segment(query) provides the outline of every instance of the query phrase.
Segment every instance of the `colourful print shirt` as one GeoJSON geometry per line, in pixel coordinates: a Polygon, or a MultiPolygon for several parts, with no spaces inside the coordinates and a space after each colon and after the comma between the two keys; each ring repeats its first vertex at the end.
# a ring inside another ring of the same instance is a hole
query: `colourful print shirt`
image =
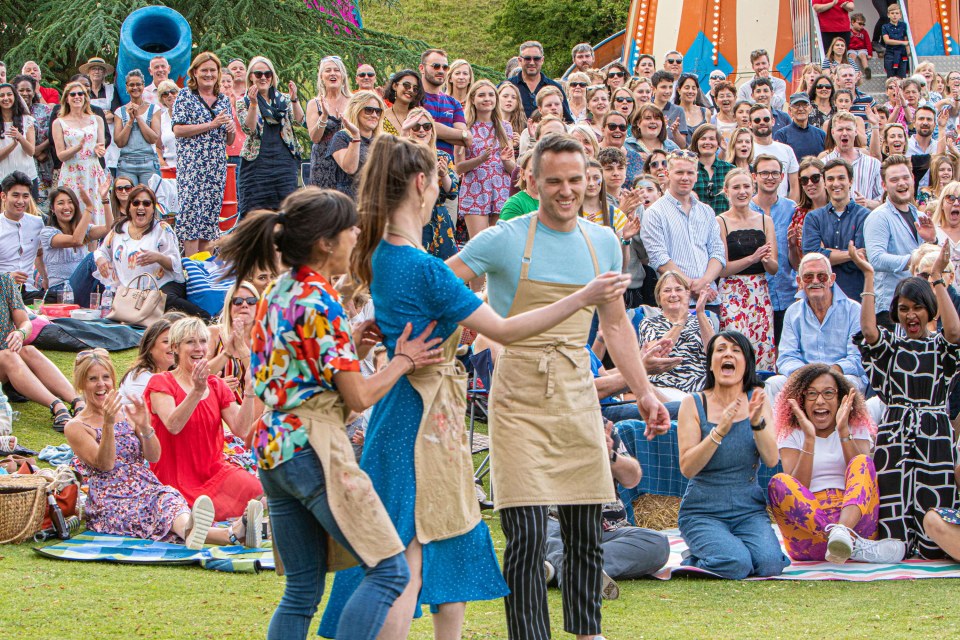
{"type": "Polygon", "coordinates": [[[360,364],[352,340],[349,322],[337,292],[320,274],[307,267],[302,267],[296,271],[283,274],[267,292],[258,306],[253,332],[251,365],[256,395],[266,404],[266,410],[255,425],[254,450],[260,468],[270,469],[291,458],[307,444],[308,436],[299,419],[289,412],[320,392],[337,390],[332,379],[337,371],[360,371],[360,364]]]}

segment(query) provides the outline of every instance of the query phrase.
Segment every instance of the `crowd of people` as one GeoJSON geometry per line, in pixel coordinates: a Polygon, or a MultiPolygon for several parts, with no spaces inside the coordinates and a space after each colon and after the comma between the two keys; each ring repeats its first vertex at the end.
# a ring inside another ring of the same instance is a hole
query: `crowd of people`
{"type": "Polygon", "coordinates": [[[642,419],[649,439],[676,429],[680,472],[689,480],[678,522],[690,552],[683,562],[731,579],[778,575],[794,560],[895,563],[909,557],[960,559],[957,438],[960,293],[952,285],[960,260],[960,75],[923,63],[909,76],[903,16],[894,4],[874,39],[849,1],[814,0],[828,54],[822,65],[807,65],[792,84],[774,76],[766,50],[750,53],[751,75],[737,87],[716,69],[706,79],[685,71],[680,51],[597,67],[592,46],[577,44],[565,79],[547,77],[541,43],[524,41],[498,81],[476,77],[470,63],[429,48],[417,68],[385,72],[361,63],[353,76],[338,55],[319,59],[315,94],[307,95],[265,56],[226,62],[209,51],[196,54],[179,88],[163,55],[125,76],[126,102],[110,79],[115,67],[93,57],[58,90],[43,85],[39,67],[31,60],[8,82],[0,64],[0,335],[0,378],[9,392],[48,406],[89,482],[89,528],[169,542],[260,545],[266,506],[273,540],[286,571],[286,589],[268,628],[270,638],[305,637],[323,594],[325,572],[338,570],[319,634],[338,638],[405,638],[422,604],[430,605],[437,638],[460,638],[468,601],[504,598],[509,638],[548,638],[547,585],[561,587],[565,630],[580,639],[601,637],[601,597],[617,597],[616,581],[655,573],[668,561],[665,535],[631,526],[614,487],[636,487],[643,472],[618,432],[619,420],[642,419]],[[135,364],[119,379],[106,350],[78,353],[72,383],[35,347],[31,303],[126,288],[146,274],[165,295],[165,314],[145,331],[135,364]],[[465,422],[461,344],[495,354],[488,397],[493,496],[507,542],[501,566],[480,512],[465,422]],[[189,295],[185,259],[211,250],[233,282],[217,314],[189,295]],[[239,226],[222,238],[219,225],[228,170],[236,173],[239,226]],[[883,105],[858,88],[882,46],[887,80],[883,105]],[[758,481],[759,464],[781,469],[765,488],[758,481]],[[768,503],[784,540],[781,547],[766,511],[768,503]],[[309,151],[294,133],[305,127],[309,151]]]}

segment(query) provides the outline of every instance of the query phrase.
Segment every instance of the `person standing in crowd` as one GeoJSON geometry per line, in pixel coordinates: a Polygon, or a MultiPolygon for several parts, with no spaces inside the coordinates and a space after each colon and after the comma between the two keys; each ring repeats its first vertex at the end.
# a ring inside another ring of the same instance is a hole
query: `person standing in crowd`
{"type": "MultiPolygon", "coordinates": [[[[527,119],[523,109],[518,88],[511,83],[503,82],[498,87],[498,98],[504,122],[510,125],[513,132],[512,141],[515,154],[519,157],[520,134],[527,129],[527,119]]],[[[585,97],[587,84],[583,82],[583,90],[579,92],[582,104],[580,120],[584,120],[587,114],[585,97]]],[[[571,88],[572,99],[577,94],[575,90],[571,88]]],[[[571,76],[570,83],[574,82],[571,76]]]]}
{"type": "MultiPolygon", "coordinates": [[[[541,70],[544,62],[544,52],[543,47],[538,41],[528,41],[521,44],[519,48],[519,55],[521,62],[521,74],[507,79],[518,88],[525,113],[528,119],[536,108],[536,97],[540,90],[547,86],[555,87],[562,92],[563,88],[560,84],[546,76],[541,70]]],[[[562,101],[563,109],[563,119],[566,124],[574,121],[565,97],[562,101]]]]}
{"type": "Polygon", "coordinates": [[[610,111],[604,117],[602,121],[603,137],[600,143],[600,149],[619,149],[626,157],[625,182],[630,183],[643,172],[643,159],[640,153],[631,149],[625,145],[629,127],[628,118],[618,111],[610,111]]]}
{"type": "Polygon", "coordinates": [[[423,100],[422,84],[418,73],[410,69],[404,69],[392,75],[385,86],[384,95],[384,102],[390,105],[386,108],[381,124],[381,132],[393,135],[400,135],[404,124],[412,109],[420,107],[423,100]]]}
{"type": "MultiPolygon", "coordinates": [[[[769,80],[772,94],[766,104],[775,110],[782,111],[786,104],[786,82],[772,75],[769,54],[765,49],[758,49],[750,52],[750,61],[754,74],[754,79],[762,79],[769,80]]],[[[755,87],[752,81],[743,84],[740,88],[737,95],[738,100],[752,101],[757,99],[754,95],[755,87]]]]}
{"type": "Polygon", "coordinates": [[[238,98],[246,93],[247,88],[246,84],[247,72],[245,61],[239,58],[233,58],[228,63],[226,68],[232,76],[234,80],[234,95],[238,98]]]}
{"type": "Polygon", "coordinates": [[[117,166],[117,175],[128,177],[135,184],[147,184],[152,176],[159,173],[159,163],[154,145],[160,140],[161,128],[161,106],[143,101],[144,76],[137,68],[128,73],[125,80],[130,102],[116,110],[115,115],[116,126],[114,140],[120,151],[117,166]]]}
{"type": "MultiPolygon", "coordinates": [[[[900,327],[896,333],[878,324],[874,306],[863,304],[861,310],[861,331],[853,339],[860,349],[871,385],[886,407],[879,427],[874,457],[880,494],[879,535],[906,542],[907,557],[915,553],[925,559],[941,559],[945,554],[925,532],[923,522],[927,512],[939,507],[954,508],[958,498],[955,470],[957,464],[954,431],[946,409],[948,382],[956,375],[960,352],[960,320],[941,275],[949,262],[949,245],[944,244],[931,270],[932,285],[922,278],[910,277],[898,282],[890,306],[890,319],[900,327]],[[930,334],[927,323],[939,314],[943,329],[930,334]]],[[[873,294],[874,268],[852,247],[849,256],[865,274],[864,295],[873,294]]]]}
{"type": "Polygon", "coordinates": [[[884,69],[887,76],[903,78],[907,77],[910,64],[908,54],[909,41],[906,22],[902,22],[902,12],[898,3],[893,3],[887,9],[887,15],[889,22],[882,27],[881,36],[885,48],[884,57],[884,69]]]}
{"type": "Polygon", "coordinates": [[[43,100],[48,104],[57,104],[61,103],[61,93],[54,88],[42,86],[41,82],[42,78],[42,73],[38,64],[35,61],[29,60],[22,65],[21,73],[33,77],[36,81],[38,89],[37,90],[40,94],[43,100]]]}
{"type": "Polygon", "coordinates": [[[669,128],[663,112],[654,104],[640,106],[636,116],[635,125],[639,130],[635,129],[634,133],[641,153],[649,154],[654,151],[659,150],[670,152],[679,149],[676,143],[667,137],[669,128]]]}
{"type": "Polygon", "coordinates": [[[304,124],[304,114],[299,98],[296,83],[288,82],[289,95],[279,91],[279,81],[273,62],[264,56],[255,56],[248,64],[247,95],[236,102],[237,115],[246,138],[241,154],[240,175],[238,179],[238,212],[241,217],[257,208],[278,209],[281,201],[298,188],[302,149],[293,131],[293,126],[304,124]]]}
{"type": "Polygon", "coordinates": [[[369,64],[360,64],[357,69],[355,76],[356,91],[369,91],[378,92],[377,83],[376,72],[373,66],[369,64]]]}
{"type": "Polygon", "coordinates": [[[516,166],[512,142],[512,129],[501,120],[496,88],[489,80],[480,80],[471,86],[467,96],[466,111],[466,123],[472,135],[472,144],[469,148],[459,149],[455,158],[457,170],[463,177],[460,186],[459,214],[464,216],[470,239],[496,223],[500,212],[509,197],[510,178],[516,166]]]}
{"type": "Polygon", "coordinates": [[[178,157],[177,188],[180,206],[176,222],[177,235],[183,244],[183,254],[188,257],[200,251],[205,251],[210,243],[219,237],[219,224],[226,178],[226,146],[234,141],[236,132],[229,96],[220,92],[221,63],[218,57],[209,51],[197,55],[189,67],[187,87],[180,91],[174,106],[172,119],[178,157]]]}
{"type": "Polygon", "coordinates": [[[691,553],[682,563],[707,570],[725,579],[743,579],[751,575],[763,577],[777,576],[790,564],[770,526],[764,493],[757,482],[757,469],[761,461],[768,467],[775,467],[779,461],[771,409],[756,374],[754,350],[746,337],[735,331],[724,331],[713,336],[707,346],[707,380],[703,391],[682,400],[678,421],[679,464],[681,473],[690,480],[681,502],[678,519],[680,531],[691,553]]]}
{"type": "Polygon", "coordinates": [[[856,147],[857,129],[857,121],[854,115],[847,113],[839,113],[831,118],[830,129],[835,147],[833,151],[822,157],[825,164],[839,157],[852,165],[854,173],[852,186],[854,201],[872,211],[881,205],[883,191],[881,181],[880,161],[868,155],[861,149],[856,147]]]}
{"type": "MultiPolygon", "coordinates": [[[[157,155],[160,167],[170,167],[175,168],[177,163],[176,148],[176,137],[173,131],[172,114],[176,99],[180,90],[172,81],[168,80],[163,82],[159,88],[158,96],[160,107],[160,137],[156,144],[157,155]]],[[[227,148],[228,158],[230,154],[230,148],[227,148]]],[[[228,77],[228,73],[222,77],[228,77]]]]}
{"type": "Polygon", "coordinates": [[[143,100],[148,103],[156,105],[159,104],[158,95],[158,88],[160,83],[168,79],[171,68],[168,62],[163,56],[157,55],[152,58],[149,63],[148,70],[151,77],[151,83],[143,89],[143,100]]]}
{"type": "Polygon", "coordinates": [[[851,241],[866,258],[864,243],[864,228],[871,211],[851,200],[850,189],[853,178],[853,167],[845,160],[837,158],[826,163],[822,173],[829,202],[826,206],[811,211],[805,216],[802,238],[802,253],[820,252],[827,257],[836,276],[836,283],[849,299],[858,300],[863,289],[863,274],[849,259],[847,248],[851,241]]]}
{"type": "Polygon", "coordinates": [[[39,175],[34,157],[36,136],[35,121],[28,107],[20,97],[14,85],[8,83],[0,84],[0,179],[18,170],[32,180],[31,193],[35,199],[39,199],[39,175]]]}
{"type": "Polygon", "coordinates": [[[871,271],[876,272],[876,290],[873,301],[865,300],[866,305],[874,303],[876,322],[889,329],[893,328],[891,304],[898,283],[909,276],[909,265],[912,253],[918,248],[921,242],[936,242],[936,229],[930,217],[919,213],[913,202],[914,182],[910,163],[906,156],[895,155],[887,158],[882,165],[881,176],[886,197],[884,203],[867,216],[863,232],[866,251],[866,260],[871,264],[871,271]]]}
{"type": "MultiPolygon", "coordinates": [[[[52,135],[56,152],[62,164],[57,185],[71,188],[76,194],[82,191],[97,194],[107,175],[99,161],[105,154],[105,122],[92,113],[87,92],[80,82],[70,82],[65,87],[60,112],[52,126],[52,135]]],[[[93,198],[91,222],[96,225],[104,224],[104,210],[100,198],[93,198]]]]}
{"type": "Polygon", "coordinates": [[[808,92],[808,96],[810,99],[811,107],[810,114],[808,118],[808,124],[822,129],[825,125],[826,121],[832,116],[835,111],[834,103],[833,101],[835,90],[831,76],[823,74],[817,77],[812,84],[808,92]]]}
{"type": "Polygon", "coordinates": [[[737,127],[731,134],[727,147],[726,159],[729,163],[733,164],[735,168],[739,168],[752,173],[755,154],[755,146],[754,137],[751,129],[744,127],[737,127]]]}
{"type": "Polygon", "coordinates": [[[467,101],[467,95],[470,88],[474,83],[474,75],[473,68],[467,60],[461,59],[456,59],[450,65],[447,85],[448,92],[452,97],[465,106],[467,101]]]}
{"type": "Polygon", "coordinates": [[[700,125],[709,122],[710,113],[699,85],[698,77],[691,73],[682,74],[678,79],[673,97],[673,103],[681,108],[683,113],[677,134],[682,137],[683,146],[687,147],[694,132],[700,125]]]}
{"type": "Polygon", "coordinates": [[[533,178],[530,163],[532,156],[532,150],[520,156],[517,161],[518,167],[518,176],[516,185],[519,191],[507,200],[500,212],[499,221],[507,221],[535,211],[539,206],[536,182],[533,178]]]}
{"type": "Polygon", "coordinates": [[[730,203],[729,209],[718,216],[722,240],[726,248],[726,263],[720,274],[719,298],[721,331],[734,330],[746,335],[755,349],[757,369],[774,372],[777,358],[774,342],[774,316],[767,276],[776,274],[779,268],[774,223],[763,211],[757,211],[750,206],[753,189],[753,176],[739,168],[728,173],[724,185],[724,190],[730,203]]]}
{"type": "Polygon", "coordinates": [[[808,156],[818,156],[824,151],[825,143],[825,134],[823,130],[810,124],[809,119],[811,108],[811,104],[808,94],[800,92],[790,95],[789,110],[791,123],[777,131],[773,135],[773,139],[792,148],[796,157],[801,159],[808,156]]]}
{"type": "Polygon", "coordinates": [[[607,87],[611,95],[616,89],[624,87],[630,75],[625,66],[621,62],[614,61],[607,66],[605,72],[604,83],[607,87]]]}
{"type": "Polygon", "coordinates": [[[775,157],[781,164],[781,175],[783,179],[778,182],[778,194],[785,198],[795,199],[799,190],[797,174],[799,168],[796,155],[790,147],[773,139],[774,122],[771,110],[767,105],[755,104],[750,109],[750,127],[754,137],[754,156],[769,155],[775,157]]]}
{"type": "Polygon", "coordinates": [[[114,74],[115,68],[100,57],[92,57],[78,69],[79,73],[87,75],[90,79],[91,103],[103,109],[106,115],[106,121],[108,125],[113,125],[113,114],[121,105],[119,93],[113,83],[106,82],[106,78],[114,74]]]}
{"type": "MultiPolygon", "coordinates": [[[[565,630],[584,638],[600,634],[601,505],[614,497],[601,419],[585,345],[593,313],[589,306],[551,330],[504,347],[494,371],[490,407],[493,464],[498,468],[493,492],[507,541],[504,559],[504,576],[511,592],[505,599],[509,639],[547,639],[549,635],[544,567],[547,505],[558,505],[561,530],[569,541],[576,535],[579,543],[571,548],[563,569],[565,630]],[[552,407],[550,415],[542,412],[546,402],[552,407]],[[539,460],[537,465],[529,465],[531,454],[539,460]],[[568,504],[573,495],[579,496],[576,505],[568,504]]],[[[578,221],[585,189],[586,160],[580,143],[563,134],[551,134],[538,142],[531,162],[540,197],[539,213],[500,224],[470,241],[462,252],[448,261],[454,272],[466,282],[486,273],[491,306],[500,314],[513,316],[559,300],[603,272],[621,272],[620,244],[610,229],[578,221]]],[[[620,298],[598,306],[599,324],[613,358],[635,396],[642,417],[646,420],[648,438],[668,430],[668,413],[657,398],[641,364],[639,347],[620,298]]],[[[695,161],[690,161],[689,189],[694,183],[695,161]]]]}
{"type": "MultiPolygon", "coordinates": [[[[462,105],[448,94],[442,91],[449,69],[446,52],[439,49],[428,49],[422,54],[419,69],[424,93],[423,106],[429,111],[435,122],[438,148],[454,157],[454,145],[468,146],[472,144],[472,137],[466,126],[462,105]]],[[[452,211],[456,210],[457,206],[451,206],[452,211]]],[[[523,102],[525,111],[527,105],[523,102]]]]}
{"type": "Polygon", "coordinates": [[[849,44],[851,29],[850,13],[854,11],[854,0],[813,0],[813,8],[818,18],[822,42],[831,42],[836,38],[842,38],[845,43],[849,44]]]}
{"type": "Polygon", "coordinates": [[[29,109],[29,113],[34,119],[35,129],[34,159],[36,163],[38,178],[38,204],[43,204],[47,199],[47,192],[53,185],[53,164],[52,160],[53,152],[50,130],[52,116],[54,105],[44,104],[36,90],[36,80],[30,76],[21,74],[14,78],[12,84],[29,109]]]}
{"type": "Polygon", "coordinates": [[[721,136],[724,141],[723,148],[727,147],[733,130],[739,126],[734,111],[734,107],[736,103],[736,89],[733,84],[723,81],[716,85],[713,90],[713,96],[716,112],[710,121],[716,125],[721,136]]]}
{"type": "MultiPolygon", "coordinates": [[[[718,153],[721,139],[717,127],[712,124],[703,124],[694,133],[691,139],[690,148],[698,157],[697,174],[697,179],[694,190],[699,200],[709,206],[718,214],[725,212],[731,207],[725,192],[726,176],[735,168],[732,164],[719,158],[718,153]]],[[[628,176],[627,183],[632,183],[628,176]]]]}
{"type": "Polygon", "coordinates": [[[824,165],[822,161],[814,157],[806,157],[801,160],[798,171],[800,191],[800,195],[788,229],[788,246],[790,263],[792,268],[797,269],[803,256],[802,249],[802,242],[803,228],[806,215],[811,211],[829,205],[829,199],[824,185],[822,172],[824,165]]]}
{"type": "Polygon", "coordinates": [[[645,78],[649,79],[656,70],[657,66],[655,57],[650,54],[642,54],[638,57],[636,65],[635,75],[641,78],[645,78]]]}
{"type": "Polygon", "coordinates": [[[354,198],[361,170],[367,159],[370,145],[380,129],[385,105],[381,97],[375,91],[359,90],[352,95],[347,105],[342,122],[343,128],[331,139],[322,162],[313,169],[312,176],[313,184],[322,188],[334,189],[354,198]]]}
{"type": "Polygon", "coordinates": [[[576,68],[576,70],[585,73],[594,67],[595,61],[595,55],[593,47],[588,43],[579,43],[573,47],[571,54],[573,64],[576,68]]]}
{"type": "Polygon", "coordinates": [[[308,102],[306,109],[306,127],[312,143],[310,163],[310,184],[317,185],[314,176],[315,168],[322,162],[329,144],[335,134],[342,129],[343,114],[352,93],[349,87],[345,65],[338,56],[328,56],[321,59],[318,64],[317,85],[317,96],[308,102]]]}
{"type": "MultiPolygon", "coordinates": [[[[726,265],[726,253],[715,211],[700,201],[693,192],[697,174],[697,158],[691,151],[672,151],[667,157],[668,180],[666,192],[656,203],[644,212],[641,239],[648,252],[649,266],[662,274],[671,271],[681,273],[689,280],[694,303],[705,290],[708,302],[713,302],[717,294],[713,283],[726,265]]],[[[715,312],[719,310],[715,304],[708,308],[715,312]]]]}
{"type": "Polygon", "coordinates": [[[762,105],[768,107],[773,118],[773,124],[772,128],[774,133],[789,125],[791,121],[789,114],[777,108],[771,107],[771,102],[774,96],[773,91],[773,85],[770,78],[754,78],[750,83],[752,101],[757,105],[762,105]]]}
{"type": "MultiPolygon", "coordinates": [[[[235,106],[232,110],[235,132],[233,143],[226,147],[228,163],[235,165],[235,172],[239,168],[240,156],[246,137],[241,130],[235,106]]],[[[243,98],[245,94],[238,95],[235,88],[235,84],[232,73],[222,71],[220,83],[220,92],[228,96],[232,105],[243,98]]],[[[175,92],[171,100],[169,92],[171,85],[175,90],[177,86],[167,79],[159,88],[160,103],[165,106],[164,95],[169,96],[171,108],[175,100],[175,92]]],[[[161,120],[161,138],[166,132],[163,128],[163,120],[161,120]]],[[[172,134],[172,125],[170,125],[171,142],[175,139],[172,134]]],[[[163,119],[164,112],[160,112],[163,119]]],[[[161,166],[165,166],[162,162],[161,157],[161,166]]]]}

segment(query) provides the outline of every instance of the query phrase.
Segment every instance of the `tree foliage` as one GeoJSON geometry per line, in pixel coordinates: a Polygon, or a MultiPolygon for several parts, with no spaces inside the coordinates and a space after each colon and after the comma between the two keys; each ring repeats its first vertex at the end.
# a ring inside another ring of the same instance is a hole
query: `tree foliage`
{"type": "Polygon", "coordinates": [[[595,44],[624,28],[630,3],[623,0],[597,0],[593,2],[572,2],[568,0],[540,0],[533,2],[526,0],[505,0],[491,27],[494,36],[518,45],[527,40],[539,40],[544,47],[545,57],[543,72],[552,77],[560,76],[571,63],[570,51],[573,44],[583,42],[595,44]]]}
{"type": "MultiPolygon", "coordinates": [[[[341,19],[335,10],[321,13],[301,0],[169,0],[162,2],[143,0],[0,0],[0,55],[14,72],[27,60],[36,60],[43,70],[46,83],[58,79],[61,84],[91,56],[100,56],[109,61],[116,59],[121,24],[130,13],[141,7],[162,4],[180,12],[191,25],[195,52],[211,50],[224,60],[235,57],[249,59],[255,55],[266,55],[280,71],[282,81],[293,80],[309,91],[315,89],[317,62],[325,55],[340,55],[349,69],[363,62],[373,64],[382,74],[405,67],[416,67],[421,52],[430,46],[422,41],[367,29],[357,30],[341,19]]],[[[324,0],[311,0],[311,4],[335,6],[324,0]]]]}

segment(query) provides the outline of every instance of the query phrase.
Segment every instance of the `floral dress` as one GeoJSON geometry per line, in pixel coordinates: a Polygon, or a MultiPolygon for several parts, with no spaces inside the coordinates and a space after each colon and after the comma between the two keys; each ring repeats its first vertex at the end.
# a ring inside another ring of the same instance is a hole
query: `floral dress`
{"type": "MultiPolygon", "coordinates": [[[[180,208],[176,215],[176,231],[180,241],[199,240],[215,240],[220,236],[219,222],[223,201],[227,167],[226,144],[227,139],[226,124],[212,130],[190,137],[176,137],[177,173],[177,186],[180,208]]],[[[233,113],[229,97],[225,94],[219,94],[212,108],[197,93],[185,88],[179,92],[173,107],[172,125],[193,125],[209,123],[221,112],[233,113]]]]}
{"type": "Polygon", "coordinates": [[[444,190],[441,183],[440,191],[429,222],[423,227],[422,236],[422,243],[427,252],[438,258],[444,260],[456,254],[458,249],[454,233],[454,224],[446,206],[446,201],[456,199],[460,184],[460,178],[456,171],[452,157],[444,151],[437,150],[438,159],[442,160],[446,165],[448,174],[451,180],[451,186],[449,191],[444,190]]]}
{"type": "MultiPolygon", "coordinates": [[[[473,143],[466,153],[466,159],[476,158],[486,150],[490,150],[489,158],[471,171],[465,173],[460,185],[459,215],[498,215],[509,197],[511,182],[500,157],[500,143],[496,136],[493,123],[475,122],[471,128],[473,143]]],[[[508,123],[503,123],[507,138],[512,138],[512,129],[508,123]]]]}
{"type": "Polygon", "coordinates": [[[95,152],[98,133],[97,116],[89,116],[82,127],[73,127],[64,118],[59,119],[62,128],[65,146],[69,148],[77,145],[82,141],[83,145],[79,152],[69,159],[63,162],[60,170],[58,186],[71,188],[78,195],[82,190],[91,194],[93,203],[91,219],[93,225],[102,225],[105,221],[103,204],[97,190],[106,178],[105,173],[95,152]]]}
{"type": "MultiPolygon", "coordinates": [[[[39,145],[49,140],[49,128],[53,106],[36,102],[32,107],[32,115],[35,119],[36,127],[35,144],[39,145]]],[[[52,157],[53,149],[51,144],[46,153],[46,160],[37,162],[39,178],[39,189],[42,201],[46,201],[46,193],[53,185],[53,164],[52,157]]]]}
{"type": "MultiPolygon", "coordinates": [[[[122,414],[114,427],[117,457],[113,470],[101,471],[88,466],[78,458],[74,457],[74,466],[87,479],[89,490],[85,512],[88,527],[91,531],[176,543],[181,540],[172,530],[172,525],[179,516],[190,513],[190,508],[181,493],[172,487],[162,484],[143,459],[140,441],[122,414]]],[[[102,429],[92,427],[96,432],[96,441],[100,442],[102,429]]]]}

